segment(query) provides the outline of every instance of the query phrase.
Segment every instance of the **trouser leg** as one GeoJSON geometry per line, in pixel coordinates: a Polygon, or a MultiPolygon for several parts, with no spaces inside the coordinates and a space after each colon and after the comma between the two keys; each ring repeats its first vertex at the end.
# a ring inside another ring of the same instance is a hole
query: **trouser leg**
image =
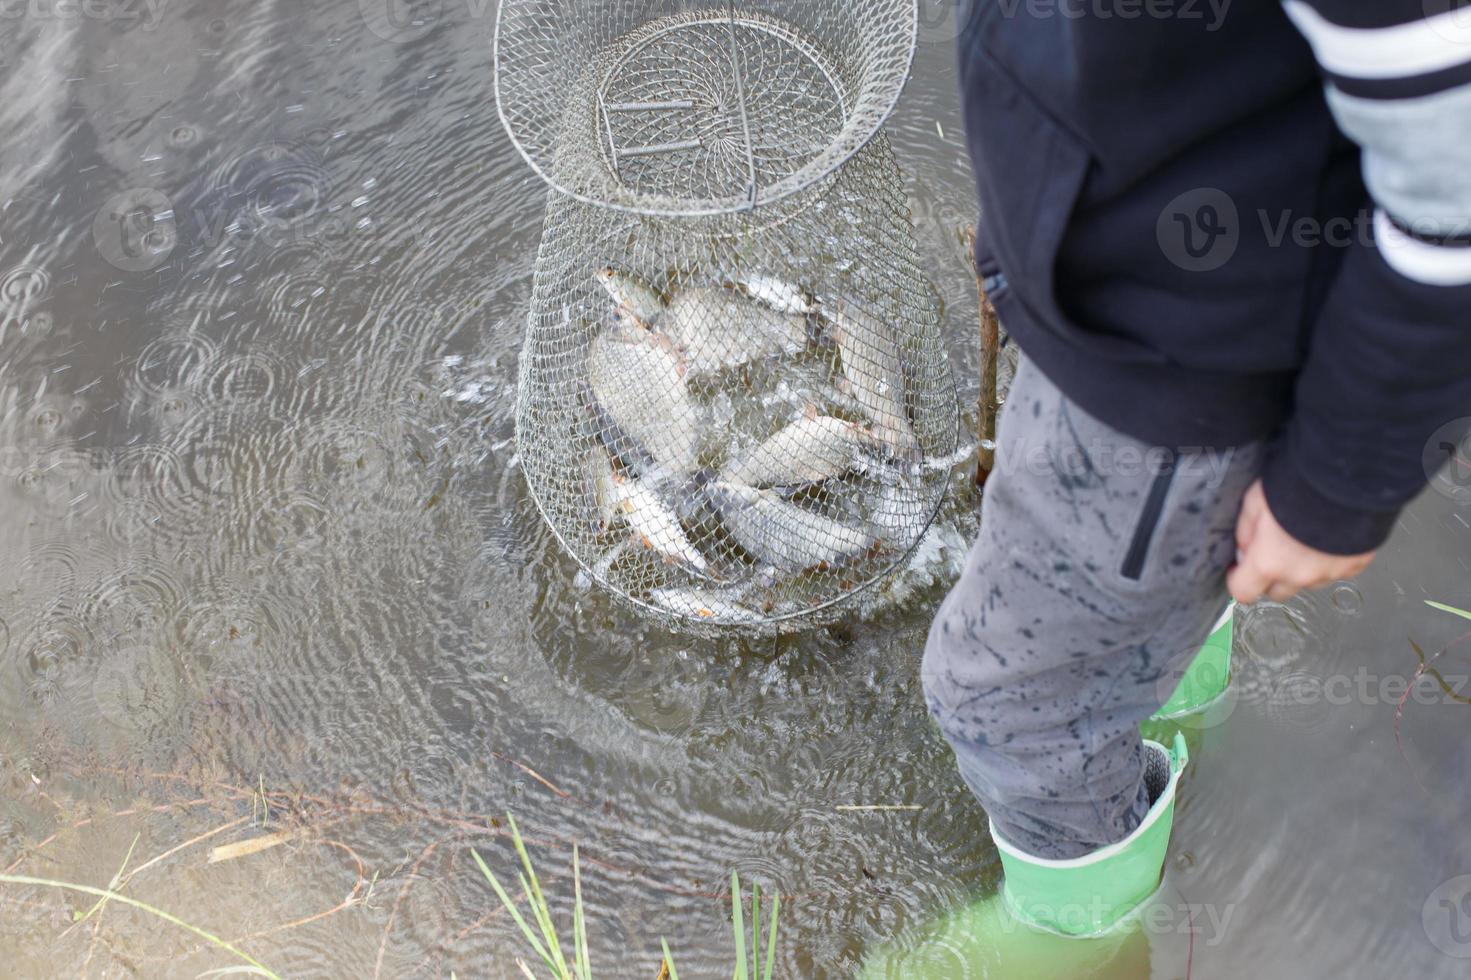
{"type": "Polygon", "coordinates": [[[1124,838],[1136,827],[1151,803],[1142,784],[1143,753],[1138,727],[1171,695],[1167,687],[1204,640],[1228,601],[1224,574],[1235,556],[1234,529],[1242,498],[1260,469],[1260,445],[1165,450],[1124,436],[1073,406],[1033,365],[1022,365],[999,423],[998,467],[985,490],[980,534],[962,578],[946,599],[930,631],[922,671],[927,701],[957,757],[961,773],[1006,841],[1040,858],[1070,858],[1124,838]]]}

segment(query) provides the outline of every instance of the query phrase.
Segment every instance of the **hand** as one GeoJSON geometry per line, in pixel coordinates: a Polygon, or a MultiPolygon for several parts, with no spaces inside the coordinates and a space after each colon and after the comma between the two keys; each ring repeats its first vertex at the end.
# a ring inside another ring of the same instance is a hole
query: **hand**
{"type": "Polygon", "coordinates": [[[1354,578],[1363,572],[1374,560],[1376,553],[1353,556],[1341,556],[1321,552],[1299,542],[1281,527],[1269,509],[1261,481],[1257,481],[1246,494],[1238,521],[1236,536],[1238,552],[1237,564],[1228,571],[1228,586],[1235,599],[1242,604],[1252,604],[1264,597],[1283,603],[1303,591],[1319,588],[1335,581],[1354,578]]]}

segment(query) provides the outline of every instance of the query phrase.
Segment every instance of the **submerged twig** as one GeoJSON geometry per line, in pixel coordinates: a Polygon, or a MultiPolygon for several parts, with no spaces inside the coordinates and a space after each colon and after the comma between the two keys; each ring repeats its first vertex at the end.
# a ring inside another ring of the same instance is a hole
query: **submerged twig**
{"type": "Polygon", "coordinates": [[[149,868],[180,852],[219,834],[235,828],[249,819],[243,816],[198,835],[165,851],[146,862],[127,874],[123,880],[124,884],[149,868]]]}
{"type": "Polygon", "coordinates": [[[165,813],[178,809],[209,805],[213,801],[205,797],[177,804],[165,804],[148,807],[132,807],[94,817],[83,818],[54,832],[44,839],[29,848],[4,869],[4,873],[12,873],[30,857],[68,832],[92,825],[100,819],[110,819],[147,813],[165,813]]]}
{"type": "Polygon", "coordinates": [[[999,411],[998,390],[998,367],[1000,348],[1000,331],[999,318],[988,296],[982,276],[975,259],[976,229],[971,225],[965,234],[967,254],[975,276],[979,303],[980,339],[981,362],[980,369],[980,391],[978,413],[978,434],[980,442],[976,479],[977,486],[984,486],[995,467],[995,449],[999,411]]]}
{"type": "Polygon", "coordinates": [[[571,794],[558,787],[526,764],[493,750],[490,754],[497,759],[511,765],[520,770],[535,780],[557,796],[564,799],[570,798],[571,794]]]}
{"type": "Polygon", "coordinates": [[[347,896],[334,906],[242,937],[237,937],[233,941],[238,943],[267,936],[306,925],[333,915],[366,901],[367,895],[363,894],[365,887],[370,884],[366,876],[366,867],[361,857],[349,846],[337,840],[324,840],[321,844],[342,849],[356,863],[357,879],[347,896]]]}
{"type": "Polygon", "coordinates": [[[292,840],[298,833],[294,830],[287,830],[212,848],[208,854],[207,863],[214,864],[256,854],[292,840]]]}
{"type": "MultiPolygon", "coordinates": [[[[1422,662],[1411,679],[1396,707],[1393,729],[1393,733],[1397,748],[1415,780],[1422,790],[1429,794],[1429,790],[1411,765],[1401,737],[1401,723],[1407,703],[1419,679],[1432,669],[1433,664],[1453,648],[1471,637],[1471,630],[1453,640],[1430,658],[1426,659],[1423,652],[1413,640],[1409,641],[1422,662]]],[[[1471,613],[1438,603],[1427,601],[1428,606],[1451,613],[1471,620],[1471,613]]]]}
{"type": "Polygon", "coordinates": [[[381,937],[374,965],[373,976],[375,980],[380,976],[387,947],[395,920],[409,890],[415,882],[414,877],[443,841],[434,841],[422,850],[407,872],[407,878],[396,895],[381,937]]]}

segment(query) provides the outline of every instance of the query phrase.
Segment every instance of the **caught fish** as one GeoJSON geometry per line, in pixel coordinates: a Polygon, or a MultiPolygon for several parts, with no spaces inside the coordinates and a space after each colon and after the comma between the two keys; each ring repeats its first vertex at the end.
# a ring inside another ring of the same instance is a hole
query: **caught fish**
{"type": "Polygon", "coordinates": [[[871,519],[875,536],[888,542],[908,545],[927,524],[933,512],[933,501],[920,487],[908,479],[901,477],[878,488],[873,497],[871,519]]]}
{"type": "Polygon", "coordinates": [[[839,348],[843,376],[850,393],[871,421],[874,434],[899,454],[909,454],[920,448],[905,407],[903,371],[897,347],[872,316],[839,304],[838,310],[828,310],[824,314],[830,325],[829,335],[839,348]]]}
{"type": "Polygon", "coordinates": [[[697,589],[665,588],[653,590],[650,595],[655,604],[668,611],[684,617],[730,623],[750,623],[759,621],[763,618],[758,611],[742,604],[737,596],[697,589]]]}
{"type": "Polygon", "coordinates": [[[862,449],[874,441],[862,426],[836,417],[812,414],[790,424],[745,454],[729,461],[719,475],[724,482],[761,488],[799,486],[837,478],[852,469],[862,449]]]}
{"type": "Polygon", "coordinates": [[[737,283],[749,296],[773,310],[780,313],[806,315],[815,312],[817,308],[813,295],[801,286],[771,276],[755,276],[741,280],[737,283]]]}
{"type": "MultiPolygon", "coordinates": [[[[601,449],[589,453],[585,468],[595,498],[599,532],[606,532],[623,521],[633,533],[633,541],[647,550],[654,550],[669,560],[682,563],[699,571],[706,570],[707,561],[688,539],[675,512],[663,500],[649,481],[632,479],[617,471],[609,454],[601,449]]],[[[627,548],[614,548],[594,570],[602,578],[627,548]]]]}
{"type": "Polygon", "coordinates": [[[589,453],[585,461],[584,470],[591,496],[595,504],[594,527],[598,533],[605,533],[613,527],[619,515],[621,494],[613,462],[606,450],[599,448],[589,453]]]}
{"type": "Polygon", "coordinates": [[[620,310],[633,316],[645,326],[651,326],[665,308],[665,303],[659,292],[646,282],[633,275],[621,272],[611,267],[605,267],[595,273],[595,277],[616,303],[620,310]]]}
{"type": "Polygon", "coordinates": [[[661,466],[675,473],[688,473],[696,467],[698,457],[703,413],[688,391],[682,359],[660,335],[623,324],[604,331],[591,344],[587,374],[594,398],[613,423],[661,466]]]}
{"type": "MultiPolygon", "coordinates": [[[[648,481],[631,479],[613,467],[613,460],[606,450],[597,449],[587,455],[587,472],[597,504],[598,531],[609,531],[620,521],[627,522],[640,546],[700,571],[706,571],[706,560],[685,535],[680,519],[648,481]]],[[[605,566],[600,562],[598,570],[604,578],[624,550],[619,547],[610,551],[605,566]]]]}
{"type": "Polygon", "coordinates": [[[613,567],[632,547],[632,540],[626,539],[619,542],[594,563],[590,569],[580,570],[574,578],[574,584],[579,590],[584,591],[591,589],[595,582],[606,582],[613,567]]]}
{"type": "Polygon", "coordinates": [[[712,497],[728,530],[745,551],[782,571],[796,572],[837,563],[865,552],[874,544],[874,537],[868,529],[848,525],[787,501],[773,491],[726,483],[712,485],[712,497]]]}
{"type": "Polygon", "coordinates": [[[669,561],[679,563],[701,572],[708,570],[708,562],[689,540],[676,514],[651,487],[641,481],[614,476],[619,492],[619,506],[634,534],[636,542],[648,550],[654,551],[669,561]]]}
{"type": "Polygon", "coordinates": [[[684,355],[690,372],[699,375],[711,374],[740,367],[766,358],[799,352],[808,344],[807,317],[777,312],[729,289],[698,287],[677,292],[671,299],[666,314],[661,321],[661,329],[684,355]]]}

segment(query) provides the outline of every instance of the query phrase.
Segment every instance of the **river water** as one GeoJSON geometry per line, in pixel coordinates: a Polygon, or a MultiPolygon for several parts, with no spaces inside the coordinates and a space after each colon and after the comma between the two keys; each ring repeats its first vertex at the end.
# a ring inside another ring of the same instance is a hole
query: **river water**
{"type": "MultiPolygon", "coordinates": [[[[654,978],[665,936],[687,977],[729,975],[728,872],[782,894],[780,976],[848,977],[876,945],[998,881],[996,852],[921,704],[917,659],[938,586],[875,619],[756,646],[675,637],[584,588],[529,502],[513,442],[514,383],[546,193],[503,136],[492,101],[491,0],[420,2],[417,20],[390,19],[376,0],[60,4],[36,0],[0,18],[0,577],[0,871],[106,887],[176,914],[290,977],[514,977],[526,948],[474,868],[471,846],[508,875],[515,861],[500,815],[514,813],[562,914],[569,908],[571,843],[579,844],[597,975],[654,978]],[[271,846],[250,854],[212,849],[256,839],[271,846]]],[[[1471,791],[1462,757],[1471,671],[1461,621],[1424,600],[1470,607],[1471,510],[1434,491],[1409,510],[1379,565],[1359,584],[1244,614],[1235,710],[1193,738],[1194,760],[1181,792],[1171,878],[1182,914],[1157,940],[1156,977],[1460,977],[1471,956],[1471,791]]],[[[966,405],[976,392],[975,297],[960,235],[974,199],[953,90],[952,25],[928,2],[916,73],[889,129],[906,171],[921,249],[946,305],[945,334],[966,405]]],[[[95,898],[45,887],[0,885],[0,958],[5,976],[190,977],[239,962],[194,935],[116,902],[78,923],[95,898]]]]}

